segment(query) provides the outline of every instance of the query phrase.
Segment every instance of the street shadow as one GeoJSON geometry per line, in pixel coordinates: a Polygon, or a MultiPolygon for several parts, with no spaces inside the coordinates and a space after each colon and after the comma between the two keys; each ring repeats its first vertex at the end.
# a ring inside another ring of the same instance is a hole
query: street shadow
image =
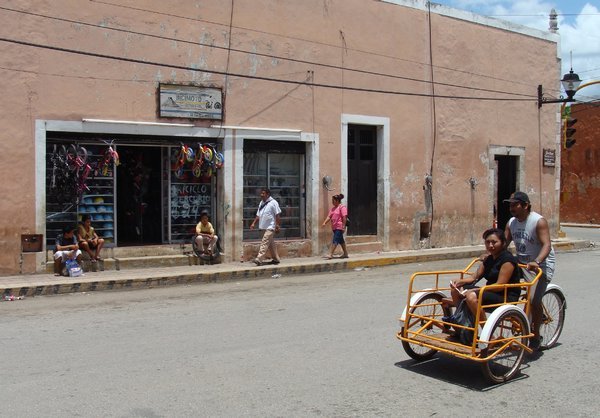
{"type": "Polygon", "coordinates": [[[535,351],[529,354],[526,353],[523,362],[523,364],[534,362],[543,357],[544,353],[544,351],[535,351]]]}
{"type": "Polygon", "coordinates": [[[426,377],[462,387],[473,391],[482,392],[486,392],[494,389],[498,387],[513,383],[529,377],[524,371],[530,366],[523,362],[519,371],[510,381],[500,384],[495,384],[490,382],[483,376],[480,365],[476,362],[441,354],[438,354],[431,359],[423,362],[418,362],[412,359],[403,360],[394,364],[397,367],[426,377]]]}
{"type": "Polygon", "coordinates": [[[534,362],[538,360],[543,357],[545,352],[551,349],[556,349],[562,346],[563,344],[559,342],[557,342],[552,348],[548,349],[544,349],[540,351],[535,351],[530,354],[525,354],[525,356],[523,361],[524,365],[526,363],[534,362]]]}

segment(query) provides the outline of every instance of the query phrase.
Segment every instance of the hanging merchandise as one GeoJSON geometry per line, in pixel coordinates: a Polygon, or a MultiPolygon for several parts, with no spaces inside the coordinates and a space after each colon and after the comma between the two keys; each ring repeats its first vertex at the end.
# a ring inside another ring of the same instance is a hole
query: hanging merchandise
{"type": "Polygon", "coordinates": [[[191,171],[193,176],[197,178],[204,177],[211,177],[214,173],[216,169],[221,169],[224,164],[224,157],[222,153],[218,152],[212,144],[204,144],[198,143],[194,152],[194,147],[182,143],[180,149],[174,156],[173,168],[173,173],[176,178],[181,180],[185,179],[187,175],[186,170],[186,164],[192,163],[191,171]]]}

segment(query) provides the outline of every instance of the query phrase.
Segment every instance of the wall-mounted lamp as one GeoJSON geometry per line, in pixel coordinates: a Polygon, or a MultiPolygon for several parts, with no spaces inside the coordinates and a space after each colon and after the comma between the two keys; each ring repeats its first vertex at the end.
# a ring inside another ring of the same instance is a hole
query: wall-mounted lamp
{"type": "Polygon", "coordinates": [[[578,74],[574,73],[572,67],[570,72],[564,75],[561,81],[562,86],[565,91],[567,98],[560,97],[560,99],[548,99],[543,97],[543,89],[542,85],[538,85],[538,108],[541,108],[543,104],[548,103],[564,103],[575,102],[574,96],[581,82],[579,78],[578,74]]]}
{"type": "Polygon", "coordinates": [[[332,177],[327,175],[322,178],[323,187],[324,186],[328,191],[332,191],[332,189],[330,188],[332,181],[332,177]]]}

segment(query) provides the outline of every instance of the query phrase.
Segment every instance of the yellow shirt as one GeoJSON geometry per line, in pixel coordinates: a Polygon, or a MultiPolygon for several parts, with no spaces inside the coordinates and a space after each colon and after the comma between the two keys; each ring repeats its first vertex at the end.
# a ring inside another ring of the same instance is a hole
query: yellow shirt
{"type": "Polygon", "coordinates": [[[196,233],[199,234],[204,233],[202,234],[214,235],[214,229],[211,223],[209,222],[208,221],[205,227],[202,223],[203,222],[199,222],[196,227],[196,233]]]}
{"type": "Polygon", "coordinates": [[[89,231],[86,231],[84,226],[80,224],[78,233],[79,237],[83,240],[90,240],[94,238],[95,234],[94,228],[90,226],[90,227],[89,231]]]}

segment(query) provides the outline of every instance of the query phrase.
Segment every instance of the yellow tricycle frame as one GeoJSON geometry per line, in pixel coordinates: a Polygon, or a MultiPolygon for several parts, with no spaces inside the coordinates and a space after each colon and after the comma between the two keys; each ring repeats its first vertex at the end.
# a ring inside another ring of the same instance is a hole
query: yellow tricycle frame
{"type": "MultiPolygon", "coordinates": [[[[448,315],[442,308],[441,298],[448,296],[451,289],[448,285],[450,281],[463,279],[474,274],[480,259],[474,259],[463,270],[453,270],[417,272],[410,277],[406,307],[400,318],[401,328],[396,337],[402,341],[411,358],[422,359],[410,347],[416,346],[429,349],[428,354],[440,352],[481,363],[488,362],[508,350],[523,350],[530,353],[531,349],[527,346],[528,339],[534,336],[529,331],[530,294],[542,273],[539,269],[534,279],[513,284],[482,286],[478,296],[478,308],[473,327],[467,327],[443,321],[441,316],[448,315]],[[464,344],[451,337],[450,330],[452,326],[456,331],[460,328],[470,330],[475,337],[470,345],[464,344]],[[492,290],[498,292],[499,288],[504,295],[503,303],[482,305],[483,293],[492,290]],[[515,287],[522,288],[522,296],[514,302],[508,300],[508,290],[515,287]],[[509,337],[499,330],[498,335],[491,336],[499,328],[511,328],[509,337]],[[493,311],[485,318],[480,318],[481,307],[485,312],[493,311]],[[489,323],[500,319],[500,324],[489,323]]],[[[520,269],[526,265],[519,264],[520,269]]]]}

